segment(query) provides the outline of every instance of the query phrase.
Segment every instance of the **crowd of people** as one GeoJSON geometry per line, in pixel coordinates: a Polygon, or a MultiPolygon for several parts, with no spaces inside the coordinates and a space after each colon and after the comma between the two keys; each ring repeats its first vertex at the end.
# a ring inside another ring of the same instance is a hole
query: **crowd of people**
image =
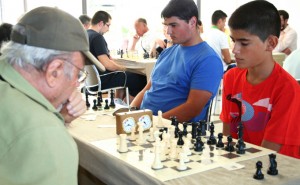
{"type": "MultiPolygon", "coordinates": [[[[83,15],[78,19],[58,8],[38,7],[25,14],[16,25],[1,25],[1,50],[0,73],[0,154],[0,184],[16,185],[21,184],[77,184],[77,174],[79,158],[76,144],[65,128],[65,124],[72,122],[86,111],[86,106],[78,87],[89,76],[84,69],[84,65],[95,65],[101,77],[101,88],[110,88],[115,85],[125,84],[131,97],[131,107],[152,110],[155,116],[161,109],[163,118],[168,119],[175,115],[179,122],[192,122],[207,119],[207,111],[212,100],[216,95],[221,81],[223,78],[222,109],[220,118],[223,123],[223,134],[237,138],[237,126],[242,122],[244,129],[244,141],[271,149],[285,155],[300,159],[300,127],[298,123],[300,112],[300,87],[296,80],[273,59],[272,53],[277,50],[292,56],[297,47],[294,43],[287,42],[297,40],[297,34],[288,24],[289,15],[283,10],[278,11],[274,5],[267,1],[252,1],[242,5],[233,12],[228,21],[230,36],[233,42],[232,50],[235,60],[236,67],[229,70],[224,74],[225,67],[232,62],[228,57],[230,47],[224,31],[227,15],[221,10],[216,10],[212,16],[212,27],[202,39],[200,27],[199,12],[194,0],[171,0],[164,8],[161,13],[165,38],[160,40],[156,38],[146,41],[151,35],[145,18],[138,18],[133,25],[136,31],[128,48],[135,50],[140,48],[145,58],[159,55],[149,81],[143,75],[127,72],[125,67],[116,63],[110,54],[108,43],[103,36],[113,23],[111,15],[104,11],[97,11],[92,18],[83,15]],[[156,46],[160,46],[159,53],[156,46]]],[[[121,88],[116,95],[123,100],[125,91],[121,88]]]]}

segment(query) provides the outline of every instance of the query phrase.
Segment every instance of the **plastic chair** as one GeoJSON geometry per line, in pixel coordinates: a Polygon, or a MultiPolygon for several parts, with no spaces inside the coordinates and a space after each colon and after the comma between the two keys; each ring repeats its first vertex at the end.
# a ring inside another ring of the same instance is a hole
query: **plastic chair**
{"type": "MultiPolygon", "coordinates": [[[[125,71],[116,71],[108,73],[101,75],[99,75],[97,68],[93,65],[86,65],[84,70],[88,72],[88,76],[86,80],[85,81],[84,88],[87,93],[91,95],[98,95],[99,92],[104,93],[104,92],[108,92],[112,90],[123,89],[125,88],[126,90],[126,102],[128,106],[129,104],[129,98],[128,87],[124,86],[126,85],[126,75],[125,71]],[[113,87],[108,89],[102,89],[101,86],[101,76],[105,76],[107,75],[114,74],[115,73],[124,73],[125,78],[124,81],[124,85],[122,86],[113,87]]],[[[115,97],[115,102],[124,105],[122,100],[118,98],[116,99],[115,97]]]]}

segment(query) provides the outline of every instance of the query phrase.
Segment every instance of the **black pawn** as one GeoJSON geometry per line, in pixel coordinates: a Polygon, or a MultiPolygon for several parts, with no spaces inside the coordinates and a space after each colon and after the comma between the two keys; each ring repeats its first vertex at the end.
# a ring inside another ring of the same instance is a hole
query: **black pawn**
{"type": "Polygon", "coordinates": [[[93,101],[93,105],[92,109],[95,111],[98,110],[97,104],[97,100],[95,98],[93,101]]]}
{"type": "Polygon", "coordinates": [[[177,145],[181,146],[184,145],[183,137],[183,133],[184,132],[180,131],[178,133],[178,138],[177,145]]]}
{"type": "Polygon", "coordinates": [[[235,151],[239,154],[245,154],[245,150],[246,152],[245,148],[246,146],[244,142],[243,143],[243,139],[238,139],[238,143],[237,146],[238,144],[237,151],[235,151]]]}
{"type": "Polygon", "coordinates": [[[266,172],[270,175],[277,175],[278,173],[277,167],[276,156],[275,154],[269,154],[270,165],[268,171],[266,172]]]}
{"type": "Polygon", "coordinates": [[[89,98],[88,97],[89,95],[86,89],[85,93],[86,99],[86,105],[88,109],[90,107],[89,98]]]}
{"type": "Polygon", "coordinates": [[[196,141],[194,145],[194,151],[198,152],[202,152],[204,147],[203,148],[204,144],[202,141],[200,136],[199,135],[196,139],[196,141]]]}
{"type": "Polygon", "coordinates": [[[198,122],[192,122],[192,134],[191,132],[192,136],[192,139],[195,139],[197,136],[197,128],[199,124],[198,122]]]}
{"type": "Polygon", "coordinates": [[[188,123],[187,122],[183,122],[183,135],[186,136],[187,136],[187,132],[188,134],[187,129],[188,123]]]}
{"type": "Polygon", "coordinates": [[[234,151],[234,147],[232,143],[232,137],[230,134],[227,138],[227,146],[225,148],[226,151],[233,152],[234,151]]]}
{"type": "Polygon", "coordinates": [[[105,110],[109,109],[108,100],[106,98],[105,102],[105,106],[104,108],[105,110]]]}
{"type": "MultiPolygon", "coordinates": [[[[114,97],[114,90],[111,90],[110,97],[110,103],[109,107],[114,108],[115,108],[114,97]]],[[[122,51],[122,50],[121,49],[121,51],[122,51]]]]}
{"type": "Polygon", "coordinates": [[[261,169],[263,168],[261,160],[260,162],[259,160],[256,164],[256,172],[253,176],[254,179],[260,180],[264,179],[264,174],[263,174],[261,169]]]}
{"type": "Polygon", "coordinates": [[[206,136],[206,134],[207,124],[205,120],[200,120],[201,132],[202,130],[201,135],[202,136],[206,136]]]}
{"type": "Polygon", "coordinates": [[[220,133],[218,135],[218,141],[216,145],[216,147],[223,148],[224,147],[224,143],[222,141],[223,135],[224,134],[220,133]]]}

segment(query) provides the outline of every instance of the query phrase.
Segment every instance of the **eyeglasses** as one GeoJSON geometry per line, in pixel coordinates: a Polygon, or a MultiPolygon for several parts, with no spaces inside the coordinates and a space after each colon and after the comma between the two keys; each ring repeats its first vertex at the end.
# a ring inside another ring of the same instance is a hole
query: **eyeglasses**
{"type": "Polygon", "coordinates": [[[80,83],[84,82],[88,75],[88,72],[80,68],[71,62],[65,59],[63,60],[67,62],[78,69],[79,71],[78,78],[77,76],[78,80],[76,80],[80,83]]]}
{"type": "Polygon", "coordinates": [[[110,26],[111,25],[106,23],[105,25],[109,28],[110,26]]]}

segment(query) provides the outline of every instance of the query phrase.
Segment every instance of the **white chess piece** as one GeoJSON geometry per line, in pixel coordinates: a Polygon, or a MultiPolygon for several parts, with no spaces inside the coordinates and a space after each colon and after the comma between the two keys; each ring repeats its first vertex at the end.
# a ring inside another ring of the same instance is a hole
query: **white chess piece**
{"type": "Polygon", "coordinates": [[[168,130],[168,132],[170,135],[170,139],[176,138],[175,137],[175,133],[174,135],[175,129],[175,125],[171,125],[168,130]]]}
{"type": "Polygon", "coordinates": [[[191,142],[192,140],[192,135],[193,134],[189,133],[187,135],[186,141],[187,139],[189,143],[189,147],[190,149],[194,147],[193,143],[191,142]]]}
{"type": "Polygon", "coordinates": [[[138,144],[144,144],[145,142],[143,135],[144,128],[143,127],[143,123],[139,122],[138,123],[138,127],[139,125],[138,129],[139,133],[138,140],[138,144]]]}
{"type": "Polygon", "coordinates": [[[150,135],[148,139],[149,142],[154,142],[155,140],[154,132],[154,128],[150,128],[149,133],[150,131],[150,135]]]}
{"type": "Polygon", "coordinates": [[[162,112],[160,109],[158,112],[158,120],[157,127],[163,127],[164,126],[163,123],[162,116],[162,112]]]}
{"type": "Polygon", "coordinates": [[[160,147],[160,159],[161,161],[165,161],[167,158],[166,157],[165,146],[165,142],[161,142],[160,147]]]}
{"type": "Polygon", "coordinates": [[[186,145],[185,144],[182,148],[182,153],[184,153],[185,157],[184,158],[184,162],[189,162],[190,160],[188,156],[189,155],[191,155],[191,152],[188,146],[186,145]]]}
{"type": "Polygon", "coordinates": [[[190,148],[191,144],[191,140],[190,142],[189,138],[185,138],[184,140],[184,144],[182,148],[183,148],[183,149],[187,155],[191,155],[192,154],[190,148]]]}
{"type": "Polygon", "coordinates": [[[155,169],[159,169],[163,168],[163,166],[161,162],[160,155],[160,141],[159,143],[157,139],[155,145],[155,152],[154,150],[155,155],[153,165],[152,163],[152,168],[155,169]]]}
{"type": "Polygon", "coordinates": [[[172,139],[171,142],[170,150],[169,157],[172,159],[176,159],[177,157],[177,140],[176,139],[172,139]]]}
{"type": "Polygon", "coordinates": [[[136,130],[135,126],[131,128],[131,134],[129,140],[131,141],[135,141],[136,139],[135,130],[136,130]]]}
{"type": "Polygon", "coordinates": [[[178,170],[182,171],[187,169],[187,167],[184,161],[185,159],[185,154],[184,153],[180,153],[179,156],[179,165],[177,167],[178,170]]]}
{"type": "Polygon", "coordinates": [[[118,151],[121,153],[124,153],[128,151],[128,149],[126,139],[127,135],[125,134],[120,134],[119,137],[120,138],[119,141],[119,147],[118,151]]]}

